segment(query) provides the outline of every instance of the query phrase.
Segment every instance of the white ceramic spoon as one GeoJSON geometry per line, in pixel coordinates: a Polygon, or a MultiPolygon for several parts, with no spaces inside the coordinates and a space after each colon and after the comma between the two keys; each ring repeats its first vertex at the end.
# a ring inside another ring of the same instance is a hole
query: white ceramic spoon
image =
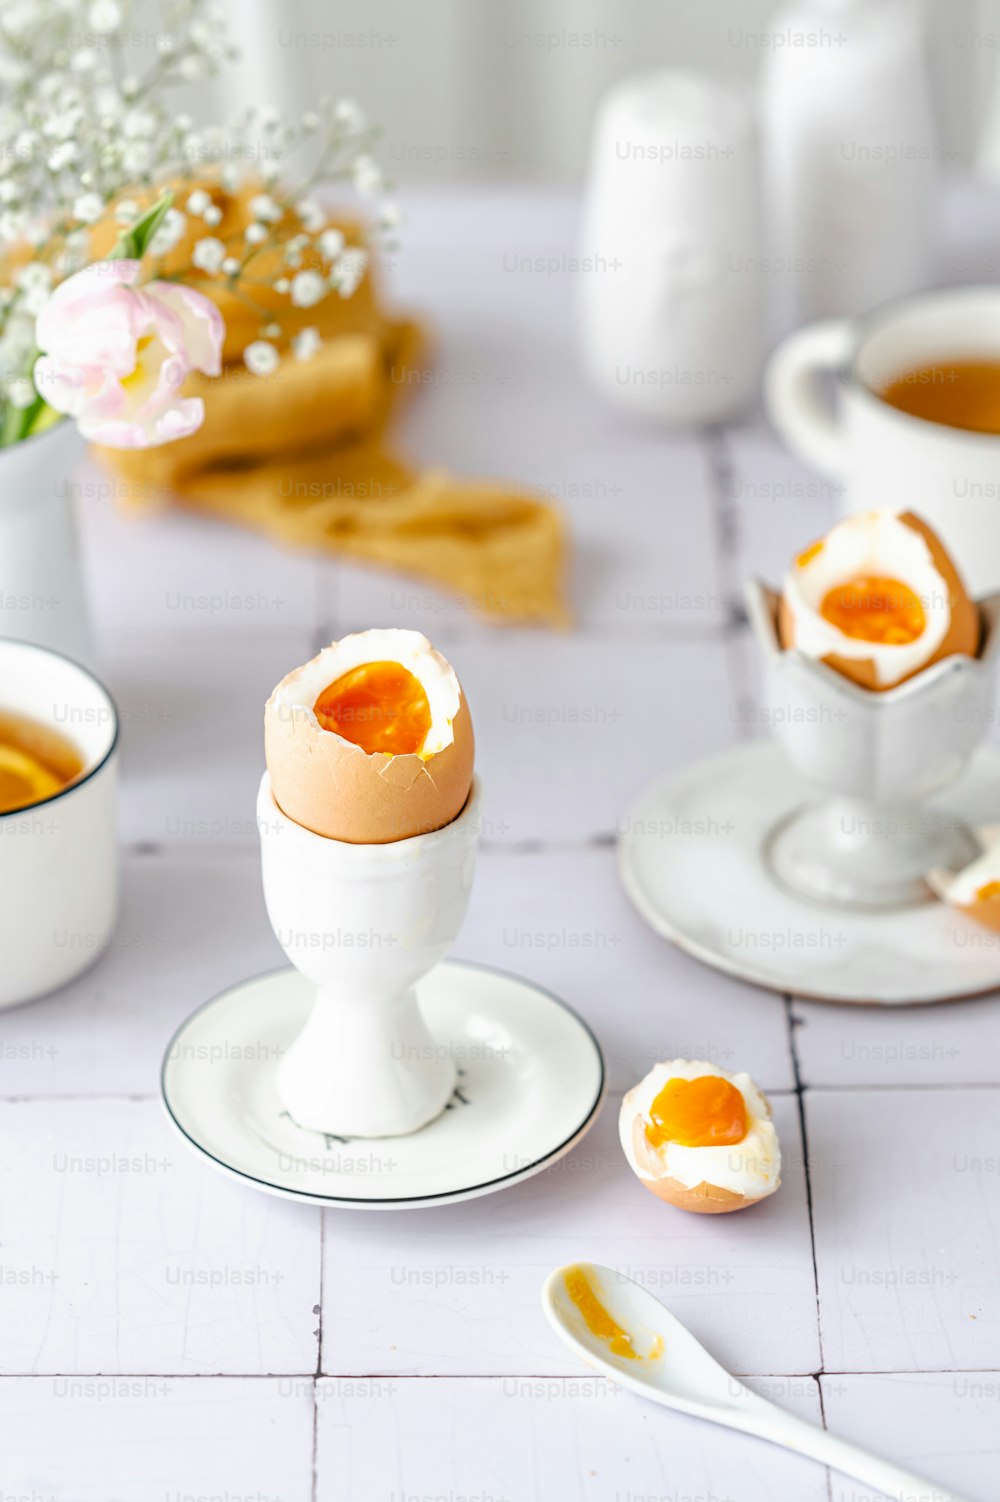
{"type": "Polygon", "coordinates": [[[637,1283],[598,1264],[584,1262],[557,1268],[548,1276],[542,1291],[543,1309],[551,1325],[564,1343],[589,1365],[636,1394],[663,1406],[756,1436],[816,1460],[874,1488],[898,1502],[968,1502],[952,1492],[877,1457],[785,1411],[756,1394],[725,1370],[663,1304],[637,1283]],[[605,1309],[631,1339],[641,1359],[613,1353],[606,1338],[592,1334],[566,1289],[565,1275],[577,1267],[583,1271],[605,1309]],[[647,1353],[661,1348],[662,1354],[643,1360],[647,1353]]]}

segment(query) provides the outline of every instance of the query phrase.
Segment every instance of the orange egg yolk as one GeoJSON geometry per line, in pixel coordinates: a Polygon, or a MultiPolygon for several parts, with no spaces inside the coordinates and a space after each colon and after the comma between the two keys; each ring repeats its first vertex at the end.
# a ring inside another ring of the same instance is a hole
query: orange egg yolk
{"type": "Polygon", "coordinates": [[[417,678],[399,663],[381,661],[360,665],[330,684],[315,701],[314,710],[321,728],[334,732],[369,753],[379,752],[394,755],[420,753],[431,727],[431,714],[426,692],[417,678]]]}
{"type": "Polygon", "coordinates": [[[994,880],[987,883],[978,889],[975,894],[976,900],[981,901],[989,901],[1000,896],[1000,881],[994,880]]]}
{"type": "Polygon", "coordinates": [[[919,597],[904,584],[889,577],[866,575],[836,587],[826,594],[820,608],[822,616],[848,637],[878,644],[903,645],[915,641],[925,629],[926,620],[919,597]]]}
{"type": "Polygon", "coordinates": [[[652,1103],[650,1119],[645,1128],[648,1141],[656,1148],[668,1142],[688,1147],[727,1146],[738,1144],[746,1135],[748,1122],[745,1102],[741,1092],[727,1080],[717,1076],[703,1076],[692,1080],[673,1078],[666,1082],[652,1103]]]}
{"type": "Polygon", "coordinates": [[[601,1302],[589,1279],[581,1268],[577,1267],[569,1270],[564,1277],[565,1288],[570,1299],[579,1312],[591,1333],[607,1342],[611,1351],[620,1356],[637,1359],[639,1353],[634,1349],[631,1336],[615,1320],[601,1302]]]}

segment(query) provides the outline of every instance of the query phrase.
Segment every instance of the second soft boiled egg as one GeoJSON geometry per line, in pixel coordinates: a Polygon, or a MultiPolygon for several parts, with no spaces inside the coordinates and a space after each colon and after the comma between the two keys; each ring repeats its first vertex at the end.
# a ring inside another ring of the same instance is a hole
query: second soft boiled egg
{"type": "Polygon", "coordinates": [[[352,844],[385,844],[442,829],[460,814],[469,796],[473,777],[474,739],[469,710],[455,671],[420,632],[387,628],[361,632],[332,643],[309,662],[288,674],[276,687],[265,707],[265,752],[274,800],[290,819],[320,835],[352,844]]]}
{"type": "Polygon", "coordinates": [[[659,1063],[623,1098],[619,1120],[620,1140],[627,1160],[641,1182],[657,1196],[679,1207],[697,1213],[724,1213],[745,1208],[772,1194],[780,1185],[781,1153],[768,1101],[746,1072],[729,1075],[705,1061],[675,1060],[659,1063]]]}
{"type": "Polygon", "coordinates": [[[980,618],[951,559],[935,533],[914,514],[885,510],[853,514],[798,556],[786,580],[778,620],[780,644],[822,661],[863,688],[879,692],[893,687],[949,655],[976,655],[980,637],[980,618]]]}

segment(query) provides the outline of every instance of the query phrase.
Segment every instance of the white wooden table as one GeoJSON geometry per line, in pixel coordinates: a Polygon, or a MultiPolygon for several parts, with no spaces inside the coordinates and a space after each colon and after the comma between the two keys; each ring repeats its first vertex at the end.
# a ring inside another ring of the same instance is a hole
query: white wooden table
{"type": "MultiPolygon", "coordinates": [[[[125,905],[114,947],[71,989],[0,1020],[0,1502],[178,1502],[191,1495],[231,1502],[587,1500],[863,1502],[864,1489],[761,1444],[642,1406],[569,1363],[542,1319],[538,1297],[544,1273],[561,1260],[587,1257],[625,1269],[657,1290],[732,1369],[779,1402],[984,1502],[997,1496],[1000,1434],[1000,1001],[886,1012],[813,1006],[761,993],[703,969],[653,936],[630,909],[616,880],[612,833],[623,805],[653,774],[756,733],[753,653],[739,615],[739,583],[750,569],[778,577],[791,552],[830,523],[837,497],[783,454],[761,424],[673,436],[633,426],[594,401],[578,374],[573,334],[574,205],[551,194],[504,191],[414,200],[399,293],[437,319],[443,342],[437,374],[405,419],[407,443],[426,459],[540,483],[562,498],[574,521],[580,630],[569,636],[488,630],[423,585],[276,551],[255,538],[175,514],[127,521],[82,473],[86,549],[106,674],[123,712],[125,905]],[[595,1026],[607,1055],[612,1093],[594,1134],[551,1171],[502,1195],[451,1208],[375,1216],[285,1204],[218,1177],[169,1133],[155,1093],[161,1052],[177,1022],[218,989],[282,962],[260,900],[253,798],[261,767],[261,705],[278,677],[342,631],[391,622],[423,628],[456,664],[474,711],[488,823],[469,920],[456,952],[530,975],[565,997],[595,1026]],[[786,1160],[781,1193],[746,1217],[689,1218],[648,1196],[627,1171],[615,1139],[618,1098],[655,1059],[678,1054],[749,1070],[773,1097],[786,1160]]],[[[997,208],[956,197],[948,275],[972,277],[997,239],[997,208]]]]}

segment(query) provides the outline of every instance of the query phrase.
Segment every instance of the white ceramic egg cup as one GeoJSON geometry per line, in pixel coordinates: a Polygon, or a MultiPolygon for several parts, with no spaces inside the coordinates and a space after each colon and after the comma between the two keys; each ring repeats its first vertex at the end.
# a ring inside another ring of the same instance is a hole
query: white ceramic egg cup
{"type": "Polygon", "coordinates": [[[595,1121],[605,1092],[601,1050],[586,1025],[560,1000],[518,977],[444,959],[459,931],[471,889],[479,826],[479,782],[459,817],[439,831],[384,845],[360,846],[321,837],[288,819],[276,806],[266,773],[257,800],[265,900],[277,937],[294,967],[239,984],[203,1006],[177,1031],[164,1060],[161,1087],[169,1118],[189,1143],[222,1171],[279,1196],[374,1209],[440,1204],[486,1194],[528,1178],[569,1151],[595,1121]]]}
{"type": "Polygon", "coordinates": [[[1000,646],[1000,593],[978,602],[983,641],[977,658],[953,654],[886,692],[873,693],[853,683],[822,662],[781,646],[777,626],[780,595],[754,580],[747,588],[748,613],[765,666],[765,706],[776,738],[807,792],[801,806],[771,830],[765,857],[776,879],[796,894],[828,905],[873,911],[926,902],[932,897],[925,878],[930,869],[959,871],[981,852],[970,827],[944,804],[928,801],[957,780],[991,724],[997,651],[1000,646]]]}
{"type": "Polygon", "coordinates": [[[276,806],[267,772],[260,785],[257,808],[265,902],[273,929],[290,962],[317,990],[309,1020],[280,1062],[275,1083],[282,1105],[302,1128],[349,1137],[388,1137],[413,1133],[441,1113],[458,1080],[452,1058],[436,1047],[421,1013],[414,986],[444,958],[458,936],[471,892],[479,830],[480,788],[475,782],[463,812],[441,830],[386,844],[352,844],[320,836],[291,820],[276,806]]]}
{"type": "Polygon", "coordinates": [[[754,741],[661,780],[641,794],[622,819],[619,852],[622,881],[649,924],[705,963],[739,978],[788,994],[829,1001],[898,1005],[965,998],[1000,988],[1000,941],[935,899],[927,875],[961,869],[981,851],[981,831],[1000,815],[1000,752],[980,743],[992,720],[993,680],[1000,637],[1000,596],[978,602],[985,633],[979,658],[951,657],[887,693],[870,694],[798,652],[781,650],[776,631],[777,594],[756,583],[749,590],[750,615],[767,671],[766,704],[775,739],[754,741]]]}

